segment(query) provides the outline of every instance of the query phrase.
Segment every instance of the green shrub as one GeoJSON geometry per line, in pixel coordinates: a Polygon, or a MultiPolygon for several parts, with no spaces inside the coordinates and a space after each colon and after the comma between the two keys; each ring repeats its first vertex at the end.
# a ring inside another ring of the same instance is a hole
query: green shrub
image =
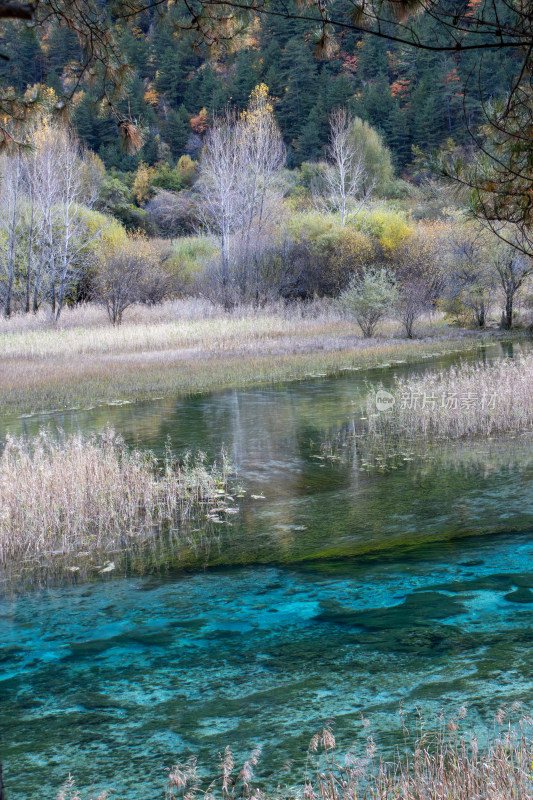
{"type": "Polygon", "coordinates": [[[354,277],[347,288],[339,297],[337,302],[342,308],[355,318],[365,338],[370,338],[373,334],[378,323],[388,311],[396,305],[398,297],[398,291],[394,277],[387,269],[380,267],[366,267],[361,274],[354,277]]]}
{"type": "Polygon", "coordinates": [[[386,255],[391,253],[413,233],[413,227],[404,212],[383,204],[378,204],[370,207],[361,209],[355,217],[349,218],[348,222],[359,230],[377,239],[386,255]]]}
{"type": "Polygon", "coordinates": [[[210,238],[199,236],[180,237],[174,242],[170,256],[165,263],[167,267],[185,288],[190,285],[199,277],[206,267],[216,256],[218,249],[210,238]]]}

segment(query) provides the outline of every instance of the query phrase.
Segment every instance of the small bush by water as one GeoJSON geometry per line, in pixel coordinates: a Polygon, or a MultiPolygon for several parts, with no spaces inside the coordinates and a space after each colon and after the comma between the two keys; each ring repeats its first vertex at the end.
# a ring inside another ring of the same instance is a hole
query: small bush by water
{"type": "Polygon", "coordinates": [[[47,556],[84,552],[105,552],[151,536],[158,531],[175,526],[197,512],[207,512],[220,504],[227,487],[229,467],[223,454],[219,464],[209,466],[204,455],[187,456],[179,463],[169,450],[160,462],[149,452],[127,448],[123,440],[109,429],[102,434],[88,437],[77,434],[58,440],[43,432],[32,440],[8,438],[0,458],[0,565],[47,556]]]}

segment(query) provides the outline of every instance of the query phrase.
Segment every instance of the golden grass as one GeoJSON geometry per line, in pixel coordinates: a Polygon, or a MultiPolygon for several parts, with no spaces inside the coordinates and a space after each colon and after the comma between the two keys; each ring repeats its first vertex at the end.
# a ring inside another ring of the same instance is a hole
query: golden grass
{"type": "MultiPolygon", "coordinates": [[[[447,721],[443,716],[428,725],[421,722],[412,745],[409,731],[404,723],[405,750],[389,761],[379,756],[373,737],[368,736],[366,746],[361,753],[349,752],[342,757],[336,753],[336,742],[331,727],[326,727],[311,739],[302,782],[289,785],[290,773],[279,775],[277,788],[262,791],[254,774],[261,757],[261,748],[256,748],[241,766],[237,765],[231,749],[227,747],[221,758],[216,777],[206,789],[202,787],[202,771],[194,758],[183,764],[178,764],[169,772],[166,800],[282,800],[533,800],[533,755],[532,720],[524,716],[515,724],[505,724],[505,712],[501,709],[492,730],[483,731],[483,745],[479,742],[475,732],[460,733],[460,727],[467,709],[461,709],[447,721]]],[[[56,800],[80,800],[73,779],[69,778],[56,800]]],[[[103,800],[109,795],[102,791],[97,800],[103,800]]]]}
{"type": "Polygon", "coordinates": [[[301,378],[318,373],[330,374],[347,367],[373,367],[395,360],[412,361],[456,347],[466,347],[477,337],[449,331],[440,319],[426,320],[423,327],[426,338],[414,342],[394,338],[398,331],[397,323],[383,323],[380,339],[362,340],[353,322],[341,316],[333,304],[323,301],[310,305],[287,308],[279,304],[260,311],[244,307],[229,315],[202,301],[188,300],[169,303],[152,309],[135,308],[119,329],[109,326],[99,309],[89,306],[69,311],[61,321],[61,327],[54,326],[43,314],[39,318],[17,317],[0,324],[0,411],[26,413],[45,409],[149,398],[167,393],[182,394],[301,378]]]}
{"type": "Polygon", "coordinates": [[[176,529],[186,519],[198,512],[211,517],[210,510],[224,503],[228,477],[228,466],[223,456],[220,466],[207,466],[203,454],[177,462],[168,450],[163,462],[159,464],[151,453],[138,450],[128,450],[123,441],[109,429],[101,435],[88,437],[76,434],[59,441],[43,433],[29,441],[8,437],[0,459],[0,566],[38,560],[44,557],[112,552],[149,539],[161,531],[176,529]]]}
{"type": "MultiPolygon", "coordinates": [[[[279,340],[290,340],[296,350],[309,339],[312,346],[324,337],[348,337],[352,340],[360,340],[356,325],[336,310],[335,306],[325,301],[305,306],[286,307],[276,304],[259,311],[247,306],[237,308],[230,314],[203,301],[175,301],[154,307],[135,307],[130,315],[120,327],[113,327],[108,324],[100,309],[89,305],[70,310],[59,325],[52,324],[44,314],[36,319],[30,316],[17,317],[0,323],[0,359],[34,359],[92,354],[142,353],[165,350],[204,353],[234,351],[256,351],[259,344],[263,353],[279,346],[279,340]]],[[[389,335],[399,327],[391,322],[382,325],[382,332],[389,335]]]]}
{"type": "Polygon", "coordinates": [[[416,379],[397,379],[392,393],[395,403],[390,411],[376,411],[375,398],[371,396],[368,402],[368,430],[370,434],[384,435],[391,433],[408,439],[423,438],[443,440],[452,440],[470,437],[481,437],[486,438],[499,434],[516,434],[533,430],[533,355],[521,355],[513,359],[504,359],[488,364],[467,364],[444,371],[430,372],[416,379]]]}

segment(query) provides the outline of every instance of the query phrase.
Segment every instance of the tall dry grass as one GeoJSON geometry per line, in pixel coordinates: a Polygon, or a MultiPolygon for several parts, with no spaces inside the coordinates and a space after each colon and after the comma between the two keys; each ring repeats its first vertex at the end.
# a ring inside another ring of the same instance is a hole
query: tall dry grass
{"type": "Polygon", "coordinates": [[[108,401],[146,399],[170,392],[183,394],[299,378],[318,373],[333,373],[345,367],[372,367],[395,360],[418,360],[428,354],[476,345],[478,334],[450,331],[440,318],[428,318],[424,324],[425,340],[409,341],[398,338],[399,330],[396,322],[384,321],[377,339],[363,340],[354,323],[342,315],[332,302],[325,300],[288,306],[279,303],[260,309],[245,306],[237,308],[230,314],[200,299],[171,301],[156,307],[134,307],[119,328],[111,327],[100,309],[90,305],[67,310],[57,326],[43,312],[35,318],[18,316],[0,322],[0,412],[30,413],[45,409],[104,403],[108,401]]]}
{"type": "MultiPolygon", "coordinates": [[[[101,309],[90,304],[67,310],[57,325],[43,311],[36,317],[26,315],[0,321],[0,359],[32,359],[55,358],[83,354],[132,353],[157,350],[192,349],[204,351],[250,350],[258,345],[266,349],[283,338],[301,342],[313,337],[353,336],[356,340],[360,338],[353,323],[336,309],[335,305],[327,300],[319,300],[309,304],[296,304],[289,306],[277,302],[259,310],[248,305],[236,307],[231,313],[200,299],[190,299],[169,302],[154,307],[134,306],[120,327],[111,327],[101,309]]],[[[381,333],[390,335],[398,332],[396,323],[384,322],[381,333]]]]}
{"type": "Polygon", "coordinates": [[[469,437],[487,437],[506,433],[515,434],[532,431],[533,427],[533,355],[522,355],[514,359],[504,359],[486,365],[472,364],[453,367],[446,371],[430,372],[419,378],[409,379],[398,378],[392,391],[394,404],[390,410],[376,410],[376,395],[370,394],[367,405],[367,431],[372,435],[400,437],[406,439],[427,438],[441,440],[451,440],[469,437]]]}
{"type": "MultiPolygon", "coordinates": [[[[237,765],[231,749],[227,746],[217,770],[218,776],[206,788],[202,787],[202,772],[194,758],[170,769],[165,800],[319,800],[533,800],[533,756],[532,719],[523,716],[516,724],[505,724],[502,710],[492,730],[484,732],[483,746],[474,732],[461,733],[459,729],[465,710],[461,708],[456,716],[448,720],[441,718],[431,725],[422,725],[412,745],[406,739],[405,749],[390,761],[380,757],[375,743],[370,735],[363,753],[349,752],[343,756],[337,755],[335,738],[330,726],[325,728],[314,736],[310,744],[303,781],[295,785],[289,785],[290,774],[278,776],[278,787],[261,791],[254,773],[261,757],[261,750],[256,748],[241,766],[237,765]]],[[[81,800],[70,777],[56,800],[81,800]]],[[[109,796],[104,792],[99,795],[99,800],[109,796]]]]}
{"type": "Polygon", "coordinates": [[[177,462],[169,450],[161,463],[149,452],[127,448],[123,440],[110,429],[103,434],[86,437],[76,434],[57,441],[44,432],[30,441],[8,437],[0,459],[0,566],[53,555],[66,555],[78,552],[109,552],[154,535],[158,531],[176,526],[198,511],[208,514],[226,495],[229,468],[224,455],[218,465],[209,466],[202,454],[177,462]]]}

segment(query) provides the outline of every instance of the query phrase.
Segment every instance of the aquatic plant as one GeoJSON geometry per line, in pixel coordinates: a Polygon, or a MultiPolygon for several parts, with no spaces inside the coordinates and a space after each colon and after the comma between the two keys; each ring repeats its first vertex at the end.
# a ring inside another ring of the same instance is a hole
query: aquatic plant
{"type": "MultiPolygon", "coordinates": [[[[361,469],[396,469],[405,462],[430,460],[455,459],[459,467],[465,462],[465,451],[459,456],[456,443],[488,442],[494,438],[503,436],[526,437],[533,432],[533,356],[520,354],[515,359],[504,358],[488,363],[463,364],[439,371],[429,371],[420,377],[409,378],[397,377],[392,387],[369,387],[362,415],[360,411],[342,428],[325,438],[316,457],[328,461],[351,461],[361,469]],[[439,442],[439,448],[435,450],[434,443],[439,442]]],[[[477,451],[467,451],[479,461],[477,451]]],[[[484,461],[487,453],[486,447],[481,455],[484,461]]],[[[497,460],[501,464],[501,453],[497,460]]]]}
{"type": "MultiPolygon", "coordinates": [[[[81,433],[57,439],[43,431],[32,440],[7,438],[0,460],[0,565],[76,553],[109,552],[148,539],[163,529],[172,529],[196,513],[214,518],[210,511],[218,506],[219,514],[224,511],[229,472],[229,466],[223,453],[219,464],[208,465],[204,454],[187,455],[179,462],[168,448],[160,462],[151,452],[128,448],[122,439],[109,429],[102,434],[85,437],[81,433]]],[[[101,571],[112,571],[111,562],[101,571]]]]}
{"type": "Polygon", "coordinates": [[[371,437],[380,438],[383,442],[392,441],[403,442],[421,440],[453,440],[471,437],[489,437],[499,434],[521,434],[533,430],[533,355],[521,355],[513,359],[503,359],[487,364],[464,364],[446,371],[430,372],[421,377],[410,379],[398,378],[390,393],[372,393],[368,395],[364,432],[371,437]]]}

